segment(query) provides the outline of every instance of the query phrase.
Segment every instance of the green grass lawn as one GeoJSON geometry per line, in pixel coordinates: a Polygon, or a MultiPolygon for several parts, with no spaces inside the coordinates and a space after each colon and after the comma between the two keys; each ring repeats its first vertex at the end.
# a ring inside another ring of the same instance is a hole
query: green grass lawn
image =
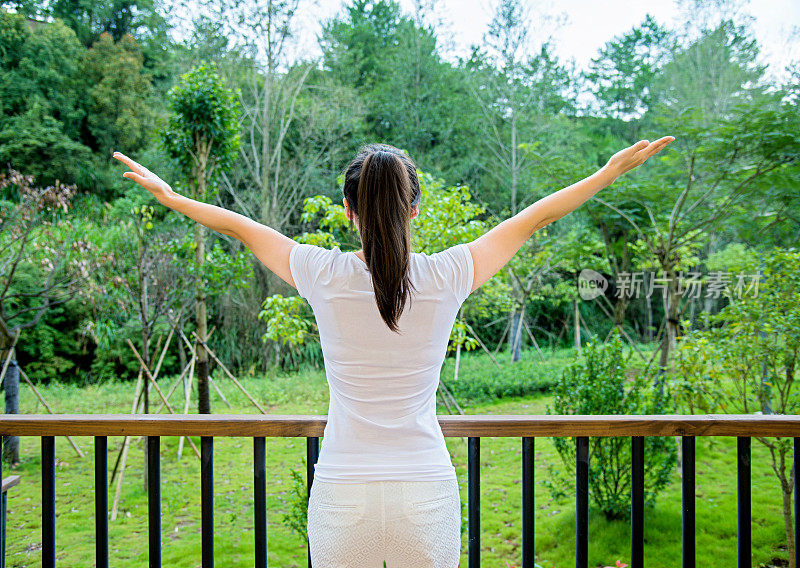
{"type": "MultiPolygon", "coordinates": [[[[481,440],[481,543],[484,567],[521,566],[521,440],[517,438],[485,438],[481,440]]],[[[732,438],[698,438],[697,443],[697,566],[727,567],[736,565],[736,440],[732,438]]],[[[215,443],[215,546],[217,565],[227,567],[252,567],[254,546],[252,438],[216,438],[215,443]]],[[[64,437],[56,438],[56,541],[58,565],[72,567],[94,565],[93,438],[72,438],[86,455],[80,459],[64,437]]],[[[177,461],[178,438],[168,437],[161,440],[163,565],[177,568],[200,566],[200,462],[187,444],[182,459],[177,461]]],[[[7,560],[9,567],[40,566],[41,533],[40,514],[41,493],[40,438],[20,438],[21,463],[13,469],[6,466],[3,475],[20,474],[23,482],[8,495],[7,560]]],[[[281,522],[291,497],[291,468],[302,470],[306,449],[304,438],[282,439],[267,438],[269,565],[284,568],[307,566],[305,541],[281,522]]],[[[536,556],[544,568],[574,566],[575,499],[552,500],[542,481],[547,474],[546,464],[562,465],[549,438],[536,439],[536,556]]],[[[143,486],[143,440],[131,447],[124,479],[119,517],[109,525],[111,563],[118,567],[147,565],[147,496],[143,486]]],[[[768,451],[754,439],[752,443],[753,566],[772,566],[774,557],[785,558],[780,489],[771,469],[768,451]]],[[[323,371],[307,371],[268,379],[244,378],[245,387],[271,412],[282,414],[326,414],[328,394],[323,371]]],[[[672,484],[659,497],[655,509],[645,512],[645,561],[650,568],[673,568],[681,564],[680,474],[674,471],[672,484]]],[[[55,411],[61,413],[129,413],[134,383],[111,383],[83,388],[55,385],[40,389],[55,411]]],[[[590,567],[614,565],[617,559],[629,563],[629,523],[605,521],[590,505],[589,546],[590,567]]],[[[467,414],[543,414],[550,398],[545,391],[533,395],[463,404],[467,414]]],[[[211,408],[218,413],[257,413],[230,381],[215,377],[233,407],[229,409],[216,395],[211,408]]],[[[467,481],[467,446],[465,437],[446,439],[459,478],[466,517],[467,481]]],[[[541,364],[537,352],[526,352],[520,370],[530,369],[550,377],[573,356],[569,350],[556,352],[553,359],[541,364]]],[[[496,372],[496,368],[486,356],[469,353],[463,356],[459,382],[496,372]]],[[[21,387],[20,409],[24,413],[46,412],[27,388],[21,387]]],[[[110,437],[108,468],[112,468],[123,437],[110,437]]],[[[452,359],[443,368],[444,379],[452,378],[452,359]]],[[[464,532],[462,565],[466,565],[467,536],[464,532]]],[[[504,374],[508,373],[508,354],[501,354],[504,374]]],[[[109,505],[113,500],[116,480],[109,490],[109,505]]],[[[160,381],[163,390],[169,380],[160,381]]]]}

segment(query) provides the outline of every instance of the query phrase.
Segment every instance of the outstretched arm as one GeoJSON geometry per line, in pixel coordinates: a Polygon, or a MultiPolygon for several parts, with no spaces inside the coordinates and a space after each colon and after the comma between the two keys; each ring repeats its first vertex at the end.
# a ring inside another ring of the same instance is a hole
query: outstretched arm
{"type": "Polygon", "coordinates": [[[608,163],[592,175],[539,200],[510,218],[505,220],[467,245],[473,257],[474,277],[471,291],[475,290],[500,270],[517,252],[525,241],[537,230],[560,218],[577,208],[601,189],[613,183],[619,176],[641,164],[675,139],[671,136],[666,136],[652,143],[644,140],[618,152],[609,159],[608,163]]]}
{"type": "Polygon", "coordinates": [[[178,194],[164,181],[141,165],[119,152],[115,152],[113,156],[128,166],[133,171],[125,172],[123,176],[136,182],[152,193],[160,203],[189,217],[208,228],[235,238],[240,241],[259,258],[264,265],[290,285],[296,287],[289,268],[289,251],[298,243],[277,231],[240,214],[211,204],[201,202],[178,194]]]}

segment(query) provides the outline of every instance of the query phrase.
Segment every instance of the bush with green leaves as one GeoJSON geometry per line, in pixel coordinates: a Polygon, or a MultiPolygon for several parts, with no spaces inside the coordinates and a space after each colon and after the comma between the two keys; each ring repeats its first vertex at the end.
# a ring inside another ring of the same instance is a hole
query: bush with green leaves
{"type": "MultiPolygon", "coordinates": [[[[626,378],[627,365],[633,353],[632,348],[624,346],[617,331],[606,343],[599,343],[596,336],[586,345],[582,357],[565,368],[555,387],[553,404],[546,407],[547,414],[568,415],[624,415],[673,413],[675,409],[669,389],[653,389],[649,368],[635,377],[626,378]]],[[[630,511],[631,437],[589,437],[589,493],[592,500],[607,519],[626,519],[630,511]]],[[[670,471],[676,462],[676,448],[672,437],[645,437],[645,505],[654,506],[657,494],[668,485],[670,471]]],[[[563,473],[551,468],[554,478],[546,484],[555,498],[568,494],[563,488],[571,485],[575,469],[576,437],[553,437],[553,442],[568,473],[563,473]]]]}
{"type": "Polygon", "coordinates": [[[305,300],[298,295],[290,296],[284,296],[280,294],[275,294],[266,298],[262,304],[263,309],[258,313],[258,319],[265,321],[268,328],[262,339],[265,343],[269,340],[275,341],[278,346],[276,353],[276,363],[282,370],[299,368],[304,363],[310,363],[319,367],[322,357],[318,331],[315,319],[308,309],[305,300]]]}

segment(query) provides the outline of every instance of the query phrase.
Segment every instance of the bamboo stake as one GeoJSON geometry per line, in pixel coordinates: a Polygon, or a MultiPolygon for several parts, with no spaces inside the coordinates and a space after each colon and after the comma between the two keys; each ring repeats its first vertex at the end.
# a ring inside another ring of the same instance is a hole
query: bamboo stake
{"type": "MultiPolygon", "coordinates": [[[[192,358],[185,368],[180,377],[176,381],[170,389],[167,395],[167,399],[169,400],[174,392],[178,385],[184,377],[184,375],[189,368],[196,356],[195,348],[189,343],[189,350],[192,354],[192,358]]],[[[163,410],[164,406],[163,400],[155,413],[159,413],[163,410]]],[[[208,338],[212,335],[214,331],[214,327],[209,331],[208,338]]]]}
{"type": "MultiPolygon", "coordinates": [[[[20,368],[17,370],[34,393],[39,400],[50,414],[54,414],[53,410],[49,406],[40,393],[35,387],[29,379],[24,371],[20,368]]],[[[70,436],[65,436],[80,458],[85,457],[83,453],[76,445],[70,436]]]]}
{"type": "Polygon", "coordinates": [[[452,408],[441,387],[441,381],[437,390],[437,391],[443,403],[447,409],[448,413],[452,415],[453,413],[452,408]]]}
{"type": "MultiPolygon", "coordinates": [[[[143,369],[146,375],[151,382],[153,386],[161,397],[171,414],[175,414],[175,412],[171,405],[169,404],[160,388],[150,373],[150,371],[144,364],[144,363],[135,347],[130,340],[126,337],[126,341],[129,345],[143,369]]],[[[193,441],[189,437],[188,441],[193,448],[199,460],[201,457],[200,453],[193,441]]]]}
{"type": "MultiPolygon", "coordinates": [[[[211,376],[208,376],[209,383],[213,386],[220,397],[230,409],[231,405],[211,376]]],[[[180,337],[181,337],[192,354],[192,357],[195,357],[196,344],[192,345],[181,330],[179,330],[180,337]]],[[[215,329],[213,326],[210,331],[207,333],[206,342],[209,340],[215,329]]],[[[218,359],[214,359],[221,365],[218,359]]],[[[176,322],[174,322],[175,328],[177,327],[176,322]]]]}
{"type": "Polygon", "coordinates": [[[215,389],[216,391],[229,408],[231,408],[231,405],[225,397],[221,391],[216,383],[210,375],[209,378],[208,376],[209,381],[215,389]]]}
{"type": "Polygon", "coordinates": [[[171,328],[169,334],[162,350],[154,372],[154,376],[157,377],[159,372],[165,356],[170,344],[172,337],[174,333],[174,328],[171,328]]]}
{"type": "MultiPolygon", "coordinates": [[[[167,399],[170,399],[178,385],[182,383],[184,379],[187,372],[188,372],[191,365],[194,360],[195,356],[193,355],[190,361],[183,370],[179,376],[170,388],[167,394],[167,399]]],[[[162,412],[160,411],[164,408],[164,404],[162,400],[159,407],[155,412],[156,414],[162,412]]]]}
{"type": "Polygon", "coordinates": [[[3,381],[8,366],[12,357],[12,354],[14,350],[20,335],[21,331],[18,331],[11,346],[8,351],[8,354],[4,363],[2,371],[0,374],[0,385],[2,385],[2,379],[3,381]]]}
{"type": "Polygon", "coordinates": [[[466,327],[477,341],[484,351],[489,355],[491,359],[497,367],[498,369],[502,369],[496,360],[494,356],[488,349],[478,336],[474,331],[472,327],[465,321],[464,323],[466,327]]]}
{"type": "MultiPolygon", "coordinates": [[[[143,374],[140,368],[139,370],[136,387],[134,397],[134,402],[132,405],[131,414],[138,413],[138,408],[139,408],[141,399],[140,394],[140,390],[142,382],[142,378],[143,374]]],[[[122,451],[118,452],[114,467],[111,476],[110,483],[113,483],[117,470],[119,464],[122,451]]]]}
{"type": "Polygon", "coordinates": [[[254,405],[264,414],[268,412],[254,399],[234,376],[230,372],[227,368],[218,358],[205,342],[202,342],[195,332],[192,330],[192,334],[198,342],[203,345],[206,350],[228,376],[254,405]]]}
{"type": "MultiPolygon", "coordinates": [[[[122,448],[117,461],[120,465],[120,474],[117,483],[110,519],[112,521],[116,520],[119,502],[121,495],[122,482],[124,475],[130,443],[130,436],[125,436],[122,448]]],[[[132,414],[137,413],[139,405],[139,389],[144,390],[145,386],[142,381],[143,372],[140,367],[136,388],[136,392],[134,396],[134,401],[132,405],[132,414]]],[[[112,482],[117,469],[115,463],[115,468],[112,474],[112,482]]]]}
{"type": "Polygon", "coordinates": [[[460,363],[460,357],[461,345],[460,342],[457,346],[456,351],[456,357],[454,369],[454,381],[458,381],[458,375],[460,363]]]}
{"type": "MultiPolygon", "coordinates": [[[[193,356],[190,363],[191,367],[188,377],[184,377],[184,389],[185,401],[184,414],[188,414],[189,404],[190,406],[191,384],[192,384],[195,365],[196,360],[194,348],[190,346],[192,349],[193,356]]],[[[184,436],[181,436],[179,442],[177,458],[181,459],[183,450],[184,436]]]]}
{"type": "MultiPolygon", "coordinates": [[[[524,321],[525,317],[525,308],[524,303],[520,310],[519,322],[517,328],[515,335],[515,340],[521,348],[521,337],[522,325],[524,321]]],[[[511,356],[512,362],[516,351],[517,345],[511,345],[511,356]]]]}
{"type": "Polygon", "coordinates": [[[508,321],[508,322],[499,342],[498,343],[496,350],[495,348],[494,355],[496,356],[505,339],[506,335],[510,328],[511,324],[511,319],[509,316],[508,321]]]}
{"type": "Polygon", "coordinates": [[[537,343],[527,323],[528,322],[523,322],[525,328],[530,338],[538,352],[542,361],[543,361],[544,363],[545,359],[542,352],[537,343]]]}
{"type": "Polygon", "coordinates": [[[465,414],[463,410],[457,402],[453,395],[451,390],[443,383],[441,383],[443,389],[445,393],[449,396],[452,403],[456,408],[461,416],[465,414]]]}
{"type": "MultiPolygon", "coordinates": [[[[161,354],[153,375],[154,379],[157,379],[160,370],[161,364],[166,353],[172,334],[172,328],[170,334],[164,347],[161,354]]],[[[144,389],[139,394],[139,399],[141,400],[144,394],[144,389]]],[[[147,392],[150,393],[150,385],[148,385],[147,392]]],[[[161,408],[163,408],[163,402],[162,406],[156,413],[160,412],[161,408]]],[[[141,436],[137,438],[137,443],[141,438],[141,436]]],[[[159,345],[160,343],[161,335],[158,341],[159,345]]]]}

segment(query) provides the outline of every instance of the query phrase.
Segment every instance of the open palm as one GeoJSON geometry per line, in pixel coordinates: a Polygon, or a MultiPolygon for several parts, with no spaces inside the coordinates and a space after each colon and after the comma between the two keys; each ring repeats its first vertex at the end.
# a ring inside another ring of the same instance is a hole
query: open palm
{"type": "Polygon", "coordinates": [[[114,152],[113,157],[119,160],[128,166],[132,171],[124,172],[123,176],[136,182],[153,194],[159,202],[163,203],[165,199],[175,194],[170,186],[156,175],[143,166],[123,154],[119,152],[114,152]]]}
{"type": "Polygon", "coordinates": [[[617,177],[644,163],[648,159],[660,151],[675,139],[673,136],[665,136],[653,142],[646,140],[641,140],[635,144],[616,153],[609,160],[607,166],[617,177]]]}

